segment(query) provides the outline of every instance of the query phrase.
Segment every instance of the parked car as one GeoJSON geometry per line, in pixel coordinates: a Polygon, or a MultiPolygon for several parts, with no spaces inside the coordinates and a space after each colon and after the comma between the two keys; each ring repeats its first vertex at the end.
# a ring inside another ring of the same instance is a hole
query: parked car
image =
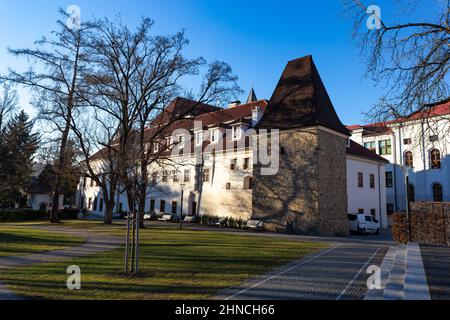
{"type": "Polygon", "coordinates": [[[362,234],[371,233],[375,234],[379,234],[380,231],[379,226],[379,221],[376,220],[373,216],[359,213],[357,214],[348,214],[349,226],[350,232],[356,232],[362,234]]]}

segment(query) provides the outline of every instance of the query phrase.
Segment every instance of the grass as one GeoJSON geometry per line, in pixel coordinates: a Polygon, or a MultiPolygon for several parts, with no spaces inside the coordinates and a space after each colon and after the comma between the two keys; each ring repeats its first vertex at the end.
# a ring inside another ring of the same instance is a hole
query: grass
{"type": "Polygon", "coordinates": [[[41,252],[63,249],[69,247],[76,246],[84,243],[84,239],[65,235],[64,234],[38,230],[26,226],[29,224],[0,224],[0,257],[14,256],[18,256],[41,252]]]}
{"type": "MultiPolygon", "coordinates": [[[[93,256],[28,267],[22,267],[0,273],[0,282],[6,283],[9,289],[20,295],[32,298],[57,299],[118,299],[122,300],[141,299],[205,299],[215,295],[222,289],[237,286],[247,279],[264,273],[276,267],[307,255],[327,248],[326,244],[305,242],[273,237],[259,237],[237,234],[228,234],[211,231],[195,231],[158,228],[150,228],[141,232],[141,252],[140,269],[142,274],[138,277],[133,277],[123,274],[124,248],[93,256]],[[69,265],[78,265],[81,269],[82,290],[70,292],[66,287],[67,274],[66,270],[69,265]]],[[[63,225],[70,227],[87,228],[93,231],[124,236],[124,226],[106,226],[100,223],[84,222],[68,222],[63,225]]]]}

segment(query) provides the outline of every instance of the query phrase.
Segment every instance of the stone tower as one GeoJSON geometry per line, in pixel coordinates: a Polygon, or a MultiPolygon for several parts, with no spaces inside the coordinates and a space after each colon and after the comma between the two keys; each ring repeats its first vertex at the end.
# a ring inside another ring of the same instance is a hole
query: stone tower
{"type": "Polygon", "coordinates": [[[274,92],[264,115],[256,129],[280,129],[280,160],[278,174],[270,176],[261,174],[261,165],[254,165],[253,210],[253,219],[264,220],[266,230],[281,232],[291,231],[296,233],[328,236],[348,234],[346,170],[346,147],[349,134],[339,119],[318,73],[311,56],[307,56],[288,63],[274,92]]]}

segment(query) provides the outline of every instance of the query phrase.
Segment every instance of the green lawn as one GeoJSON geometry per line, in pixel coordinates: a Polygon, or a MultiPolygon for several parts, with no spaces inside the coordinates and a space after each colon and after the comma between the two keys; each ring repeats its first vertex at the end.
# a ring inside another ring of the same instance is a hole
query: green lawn
{"type": "Polygon", "coordinates": [[[0,224],[0,257],[13,256],[17,256],[47,251],[57,250],[79,245],[84,243],[84,239],[76,237],[67,236],[63,234],[37,230],[29,228],[26,224],[19,224],[15,225],[11,224],[0,224]]]}
{"type": "MultiPolygon", "coordinates": [[[[55,299],[203,299],[213,296],[219,291],[225,288],[239,285],[245,280],[308,254],[328,248],[326,244],[310,243],[271,237],[259,237],[234,234],[227,234],[211,231],[195,231],[158,228],[151,228],[141,232],[142,238],[140,267],[142,274],[138,278],[122,274],[124,249],[120,249],[89,257],[67,260],[63,262],[51,263],[29,267],[20,267],[0,274],[0,282],[6,283],[11,290],[20,295],[36,298],[55,299]],[[79,265],[82,273],[82,291],[69,291],[66,287],[66,270],[69,265],[79,265]]],[[[64,226],[88,228],[93,231],[109,233],[124,236],[124,226],[107,227],[100,223],[70,222],[64,226]]]]}

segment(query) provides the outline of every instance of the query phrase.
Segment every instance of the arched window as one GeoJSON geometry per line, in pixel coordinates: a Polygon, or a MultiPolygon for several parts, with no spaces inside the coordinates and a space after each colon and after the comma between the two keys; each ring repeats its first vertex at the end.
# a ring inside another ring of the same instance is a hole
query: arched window
{"type": "Polygon", "coordinates": [[[412,167],[414,166],[413,159],[413,155],[411,151],[407,151],[406,153],[405,151],[404,158],[404,164],[407,166],[412,167]]]}
{"type": "Polygon", "coordinates": [[[433,201],[436,202],[443,202],[443,194],[442,185],[438,183],[434,183],[432,187],[433,191],[433,201]]]}
{"type": "Polygon", "coordinates": [[[431,168],[434,169],[440,169],[441,167],[441,155],[439,150],[435,149],[434,149],[430,151],[431,161],[431,168]]]}
{"type": "Polygon", "coordinates": [[[415,188],[413,184],[409,184],[408,189],[408,198],[410,202],[415,202],[415,188]]]}
{"type": "Polygon", "coordinates": [[[244,190],[252,190],[253,188],[253,178],[251,177],[246,177],[244,180],[244,190]]]}

